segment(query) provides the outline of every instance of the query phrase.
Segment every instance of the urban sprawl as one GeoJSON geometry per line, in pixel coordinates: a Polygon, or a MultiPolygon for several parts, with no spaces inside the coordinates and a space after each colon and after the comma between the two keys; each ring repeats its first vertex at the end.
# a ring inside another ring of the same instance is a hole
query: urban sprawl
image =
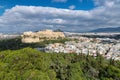
{"type": "MultiPolygon", "coordinates": [[[[74,53],[78,55],[82,54],[89,55],[96,57],[99,54],[106,58],[107,59],[109,59],[120,60],[120,38],[117,37],[117,39],[111,38],[106,38],[109,36],[109,35],[114,37],[114,35],[120,35],[120,33],[96,33],[98,34],[94,33],[71,33],[67,32],[63,34],[62,32],[54,32],[51,30],[46,30],[44,31],[40,31],[35,33],[31,32],[27,32],[23,33],[22,37],[22,41],[27,43],[31,43],[38,42],[42,39],[46,37],[46,38],[51,39],[49,38],[55,39],[53,38],[57,39],[60,35],[62,38],[66,38],[65,37],[70,39],[70,41],[66,41],[65,43],[58,43],[50,44],[46,45],[46,47],[42,49],[43,50],[47,53],[53,53],[51,52],[58,53],[74,53]],[[101,38],[97,37],[93,38],[93,36],[107,36],[107,37],[103,37],[101,38]],[[92,37],[91,39],[90,37],[91,35],[92,37]],[[89,36],[89,37],[85,37],[88,36],[89,36]],[[43,36],[44,35],[46,36],[43,36]],[[53,36],[50,36],[51,35],[53,36]]],[[[0,39],[4,39],[13,38],[20,36],[21,35],[6,35],[0,34],[0,39]]],[[[42,48],[40,48],[39,47],[35,49],[41,50],[41,49],[42,48]]]]}

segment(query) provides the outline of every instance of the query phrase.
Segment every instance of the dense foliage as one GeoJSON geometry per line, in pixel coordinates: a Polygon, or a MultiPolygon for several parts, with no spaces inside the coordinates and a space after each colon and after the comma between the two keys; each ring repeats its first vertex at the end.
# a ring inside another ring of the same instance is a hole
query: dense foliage
{"type": "Polygon", "coordinates": [[[106,60],[101,56],[99,55],[95,58],[94,58],[91,56],[85,55],[87,56],[80,54],[82,55],[70,54],[65,54],[59,53],[61,54],[51,53],[47,53],[41,52],[31,48],[23,48],[25,49],[15,50],[11,50],[1,51],[0,54],[0,80],[120,80],[120,61],[106,60]]]}
{"type": "Polygon", "coordinates": [[[0,51],[5,50],[14,50],[23,48],[28,47],[34,48],[39,47],[43,47],[47,44],[54,43],[59,43],[57,42],[61,43],[65,43],[63,42],[68,41],[70,40],[67,38],[62,39],[61,37],[61,39],[53,40],[45,40],[41,42],[37,43],[30,43],[32,44],[23,43],[21,42],[21,38],[19,37],[20,38],[9,39],[1,40],[0,43],[0,51]]]}

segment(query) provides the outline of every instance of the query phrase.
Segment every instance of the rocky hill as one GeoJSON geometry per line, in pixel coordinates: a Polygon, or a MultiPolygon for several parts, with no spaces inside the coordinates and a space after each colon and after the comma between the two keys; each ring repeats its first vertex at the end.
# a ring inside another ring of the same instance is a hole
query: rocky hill
{"type": "Polygon", "coordinates": [[[65,38],[65,36],[63,32],[55,32],[51,30],[45,30],[43,31],[34,32],[28,31],[30,32],[24,32],[22,36],[21,34],[22,40],[22,42],[25,43],[35,43],[45,40],[43,39],[47,39],[51,40],[61,38],[65,38]]]}

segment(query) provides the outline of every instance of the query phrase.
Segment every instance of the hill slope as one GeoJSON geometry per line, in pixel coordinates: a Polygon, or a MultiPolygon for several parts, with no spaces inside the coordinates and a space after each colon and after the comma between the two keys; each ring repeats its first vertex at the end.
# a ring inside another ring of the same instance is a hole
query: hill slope
{"type": "Polygon", "coordinates": [[[15,50],[11,50],[1,51],[0,54],[0,80],[120,80],[120,63],[119,61],[109,60],[104,59],[103,57],[99,55],[95,58],[91,56],[87,55],[86,57],[86,55],[66,54],[58,54],[52,53],[48,54],[31,48],[23,48],[25,49],[15,50]]]}
{"type": "Polygon", "coordinates": [[[89,31],[92,32],[120,32],[120,27],[116,27],[118,28],[100,28],[95,30],[89,31]]]}

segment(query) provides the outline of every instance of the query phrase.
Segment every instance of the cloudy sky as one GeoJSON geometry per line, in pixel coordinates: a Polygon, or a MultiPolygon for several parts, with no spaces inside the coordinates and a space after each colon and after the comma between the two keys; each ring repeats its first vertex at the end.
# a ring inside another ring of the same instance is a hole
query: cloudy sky
{"type": "Polygon", "coordinates": [[[120,27],[120,0],[0,0],[0,33],[3,32],[19,32],[28,31],[33,30],[31,31],[36,31],[44,29],[60,29],[66,31],[74,31],[81,32],[93,30],[99,28],[118,27],[120,27]]]}

